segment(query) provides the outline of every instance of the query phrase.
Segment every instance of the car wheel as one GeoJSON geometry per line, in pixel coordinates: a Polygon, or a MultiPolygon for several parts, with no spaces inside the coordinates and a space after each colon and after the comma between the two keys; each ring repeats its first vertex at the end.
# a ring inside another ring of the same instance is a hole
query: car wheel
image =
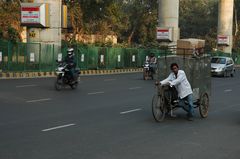
{"type": "Polygon", "coordinates": [[[235,71],[235,69],[232,71],[230,76],[233,77],[234,77],[235,71]]]}
{"type": "Polygon", "coordinates": [[[223,76],[223,77],[227,77],[227,71],[224,71],[223,76]]]}

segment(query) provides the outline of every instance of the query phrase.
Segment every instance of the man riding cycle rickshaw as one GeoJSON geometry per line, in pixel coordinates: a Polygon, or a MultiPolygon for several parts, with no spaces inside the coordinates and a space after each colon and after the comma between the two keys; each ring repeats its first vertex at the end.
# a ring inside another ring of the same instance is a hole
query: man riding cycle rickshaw
{"type": "Polygon", "coordinates": [[[158,72],[157,77],[160,82],[156,82],[157,88],[157,93],[153,96],[152,105],[152,110],[154,118],[157,122],[163,121],[166,115],[170,113],[173,117],[173,111],[177,108],[183,108],[187,113],[187,119],[191,121],[193,120],[194,108],[199,108],[200,115],[202,118],[206,118],[208,114],[209,100],[211,85],[210,62],[210,56],[202,56],[197,58],[178,56],[170,56],[162,57],[158,59],[157,66],[158,72]],[[168,68],[169,64],[170,65],[171,74],[168,68]],[[179,71],[179,67],[184,69],[179,71]]]}

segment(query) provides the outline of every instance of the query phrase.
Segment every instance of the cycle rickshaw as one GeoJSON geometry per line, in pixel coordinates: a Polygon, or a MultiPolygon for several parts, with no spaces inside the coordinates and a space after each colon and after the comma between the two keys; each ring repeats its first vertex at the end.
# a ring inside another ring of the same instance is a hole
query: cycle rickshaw
{"type": "MultiPolygon", "coordinates": [[[[210,60],[210,56],[204,55],[196,57],[192,57],[180,56],[173,55],[171,56],[167,56],[158,58],[157,67],[157,71],[156,78],[160,81],[166,78],[170,73],[170,67],[171,63],[177,63],[180,69],[184,70],[193,90],[194,104],[194,108],[198,108],[202,118],[206,118],[208,115],[209,101],[211,90],[211,83],[210,60]]],[[[152,111],[154,118],[158,123],[164,120],[166,114],[171,113],[172,116],[174,110],[178,108],[182,108],[186,111],[188,111],[187,102],[185,102],[185,106],[178,106],[178,98],[176,90],[168,85],[163,85],[165,86],[159,85],[161,86],[157,86],[157,90],[155,95],[153,96],[152,103],[152,111]]]]}

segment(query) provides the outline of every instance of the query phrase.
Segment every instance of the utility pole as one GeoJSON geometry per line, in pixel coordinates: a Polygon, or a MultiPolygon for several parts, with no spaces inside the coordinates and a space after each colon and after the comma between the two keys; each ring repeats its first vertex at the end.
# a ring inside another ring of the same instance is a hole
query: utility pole
{"type": "Polygon", "coordinates": [[[218,44],[218,50],[222,51],[226,53],[232,53],[233,39],[233,12],[234,0],[219,0],[218,11],[218,40],[217,38],[218,44]]]}
{"type": "Polygon", "coordinates": [[[158,14],[158,19],[157,38],[161,44],[159,45],[168,45],[166,46],[176,45],[178,40],[180,36],[179,27],[179,0],[158,0],[158,7],[159,5],[158,14]]]}
{"type": "MultiPolygon", "coordinates": [[[[31,7],[31,5],[36,6],[40,4],[46,4],[45,11],[46,9],[46,13],[42,19],[46,20],[47,25],[42,27],[34,26],[30,26],[32,25],[27,26],[27,42],[31,43],[38,42],[36,43],[47,44],[54,44],[54,50],[59,53],[61,48],[61,26],[62,24],[61,19],[62,1],[60,0],[25,0],[23,4],[28,3],[31,7]]],[[[41,15],[39,12],[39,19],[41,15]]],[[[40,7],[40,12],[42,8],[40,7]]]]}

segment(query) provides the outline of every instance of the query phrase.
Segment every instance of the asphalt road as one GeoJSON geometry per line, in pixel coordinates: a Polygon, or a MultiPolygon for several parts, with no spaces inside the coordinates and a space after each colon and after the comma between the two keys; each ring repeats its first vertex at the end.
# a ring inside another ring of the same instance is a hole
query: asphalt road
{"type": "Polygon", "coordinates": [[[54,90],[53,84],[54,78],[39,79],[0,80],[0,159],[157,159],[227,159],[239,159],[240,147],[240,71],[239,70],[234,78],[212,78],[212,92],[209,116],[207,119],[201,119],[198,110],[195,111],[196,115],[193,122],[185,120],[185,111],[179,110],[176,113],[179,117],[175,119],[167,119],[162,123],[156,123],[153,118],[151,111],[151,101],[152,97],[155,92],[153,81],[143,81],[141,73],[131,74],[96,76],[85,76],[81,78],[81,82],[77,90],[72,90],[67,88],[59,92],[54,90]]]}

